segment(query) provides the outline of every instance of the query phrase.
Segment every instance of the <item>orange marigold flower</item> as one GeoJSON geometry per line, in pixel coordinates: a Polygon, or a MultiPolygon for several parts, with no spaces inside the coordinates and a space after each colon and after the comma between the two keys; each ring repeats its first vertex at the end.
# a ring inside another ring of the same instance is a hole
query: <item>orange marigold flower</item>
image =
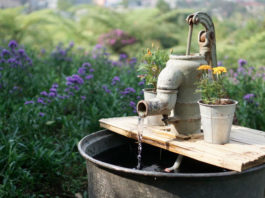
{"type": "Polygon", "coordinates": [[[202,65],[198,67],[197,70],[212,70],[212,67],[208,65],[202,65]]]}

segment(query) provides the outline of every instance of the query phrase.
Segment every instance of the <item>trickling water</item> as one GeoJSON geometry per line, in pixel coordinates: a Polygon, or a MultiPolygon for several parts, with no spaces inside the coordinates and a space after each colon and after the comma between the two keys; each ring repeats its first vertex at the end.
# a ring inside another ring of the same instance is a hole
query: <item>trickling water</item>
{"type": "MultiPolygon", "coordinates": [[[[131,169],[136,169],[137,160],[136,156],[138,148],[138,146],[135,141],[130,139],[125,139],[128,140],[118,147],[114,147],[104,151],[92,157],[98,160],[111,164],[131,169]]],[[[142,155],[141,164],[141,170],[146,171],[164,172],[165,168],[171,167],[174,163],[178,155],[174,153],[143,143],[142,144],[142,150],[141,157],[142,155]],[[159,157],[161,152],[161,158],[159,157]]],[[[181,165],[178,170],[179,173],[208,173],[228,171],[221,168],[204,163],[197,161],[187,157],[184,157],[182,161],[181,165]]]]}
{"type": "Polygon", "coordinates": [[[142,155],[141,157],[142,151],[142,143],[143,129],[144,117],[138,116],[138,137],[137,135],[138,139],[138,148],[137,161],[138,159],[137,167],[136,167],[139,171],[141,167],[141,159],[142,155]]]}

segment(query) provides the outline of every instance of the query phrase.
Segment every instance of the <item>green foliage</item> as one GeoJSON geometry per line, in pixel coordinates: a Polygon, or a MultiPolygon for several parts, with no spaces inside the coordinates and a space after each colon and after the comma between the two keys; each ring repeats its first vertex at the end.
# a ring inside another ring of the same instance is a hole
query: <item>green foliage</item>
{"type": "MultiPolygon", "coordinates": [[[[120,29],[135,37],[138,43],[122,48],[130,57],[142,51],[143,46],[150,46],[153,42],[158,46],[166,48],[173,48],[174,52],[181,54],[185,53],[188,28],[184,18],[194,10],[172,10],[164,13],[157,9],[143,9],[127,10],[118,12],[104,8],[83,5],[69,8],[62,11],[43,10],[26,14],[23,8],[0,10],[0,35],[3,46],[10,51],[6,44],[9,40],[14,39],[25,44],[14,49],[14,54],[9,57],[1,55],[0,71],[1,75],[0,97],[1,101],[0,110],[0,197],[72,197],[79,192],[85,197],[87,185],[85,162],[79,154],[76,145],[82,137],[99,129],[98,120],[103,117],[135,115],[135,104],[142,96],[136,69],[133,58],[124,58],[118,61],[111,60],[102,46],[94,46],[98,41],[98,36],[114,29],[120,29]],[[75,74],[82,77],[85,83],[69,88],[66,77],[71,77],[75,74]],[[18,49],[24,49],[26,54],[32,61],[32,66],[28,66],[23,58],[18,58],[18,49]],[[56,97],[43,95],[43,90],[50,94],[50,89],[57,82],[56,97]],[[91,63],[91,68],[85,70],[85,75],[80,74],[83,63],[91,63]],[[21,62],[21,67],[12,68],[9,64],[13,62],[11,58],[21,62]],[[76,49],[71,44],[64,46],[71,41],[75,41],[76,49]],[[24,104],[27,100],[34,103],[24,104]],[[42,47],[47,50],[41,52],[42,47]]],[[[221,22],[215,19],[218,57],[224,64],[237,69],[229,72],[229,76],[222,81],[229,97],[239,101],[236,112],[237,120],[236,124],[261,130],[265,130],[264,118],[265,114],[265,93],[264,68],[251,68],[247,66],[237,68],[236,63],[239,58],[245,57],[254,66],[265,65],[263,50],[265,25],[264,21],[252,20],[248,21],[232,20],[225,20],[221,22]]],[[[146,50],[142,57],[147,63],[139,66],[141,73],[149,75],[145,81],[155,87],[157,76],[164,66],[168,58],[167,52],[163,50],[156,50],[152,48],[150,52],[151,56],[146,56],[146,50]]],[[[210,86],[207,79],[203,85],[207,93],[213,93],[211,97],[221,97],[222,93],[221,84],[214,84],[210,86]]],[[[198,52],[198,47],[196,35],[203,27],[195,25],[192,44],[192,52],[198,52]]],[[[0,47],[0,51],[3,52],[4,47],[0,47]]],[[[110,57],[117,58],[117,54],[110,57]]]]}
{"type": "Polygon", "coordinates": [[[170,6],[163,0],[158,0],[158,1],[156,5],[157,8],[162,12],[166,12],[170,11],[170,6]]]}
{"type": "MultiPolygon", "coordinates": [[[[75,50],[71,44],[71,49],[59,45],[53,53],[32,54],[30,49],[25,49],[26,54],[31,58],[33,64],[28,71],[23,61],[20,70],[10,67],[9,63],[1,64],[1,83],[8,86],[1,86],[0,127],[0,168],[0,197],[72,197],[78,192],[86,196],[87,181],[86,177],[85,162],[79,154],[76,146],[78,141],[84,136],[99,129],[98,120],[103,117],[125,116],[135,114],[135,104],[142,96],[140,91],[142,87],[138,86],[137,72],[134,68],[135,61],[125,59],[115,62],[109,60],[104,48],[98,46],[87,56],[81,51],[75,50]],[[68,79],[75,74],[83,78],[84,83],[67,85],[68,79]],[[13,90],[14,85],[24,88],[21,90],[13,90]],[[84,75],[81,68],[86,68],[84,75]],[[31,78],[27,81],[29,74],[31,78]]],[[[22,48],[18,47],[14,49],[15,53],[22,48]]]]}
{"type": "Polygon", "coordinates": [[[143,50],[143,54],[141,58],[141,62],[138,67],[138,71],[141,72],[141,78],[144,78],[147,85],[152,85],[152,86],[156,91],[157,85],[158,76],[162,70],[166,65],[167,60],[168,62],[169,57],[168,53],[164,51],[159,49],[160,48],[154,49],[152,46],[151,50],[149,49],[148,48],[146,54],[143,50]]]}
{"type": "Polygon", "coordinates": [[[226,93],[224,87],[223,81],[224,75],[223,77],[223,72],[226,72],[226,68],[222,67],[217,67],[212,69],[209,65],[203,65],[198,68],[198,70],[202,70],[201,78],[200,81],[196,83],[198,87],[197,92],[201,93],[202,102],[206,104],[220,104],[221,99],[225,97],[226,93]]]}
{"type": "Polygon", "coordinates": [[[248,67],[245,65],[244,67],[240,66],[235,70],[230,70],[228,77],[224,82],[229,97],[238,101],[237,109],[236,112],[237,122],[236,124],[248,127],[265,131],[265,119],[264,121],[265,113],[265,79],[264,77],[265,71],[264,67],[256,68],[252,67],[248,67]]]}
{"type": "Polygon", "coordinates": [[[73,5],[74,1],[75,0],[58,0],[57,5],[59,9],[64,11],[68,9],[73,5]]]}

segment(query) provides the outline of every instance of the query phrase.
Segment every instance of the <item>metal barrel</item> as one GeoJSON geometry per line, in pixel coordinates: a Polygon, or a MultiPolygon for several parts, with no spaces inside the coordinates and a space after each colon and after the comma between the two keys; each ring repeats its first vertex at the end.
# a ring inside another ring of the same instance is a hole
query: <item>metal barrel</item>
{"type": "Polygon", "coordinates": [[[231,171],[212,173],[167,173],[130,169],[110,164],[103,161],[96,160],[93,156],[97,155],[112,148],[126,144],[132,140],[127,138],[106,130],[102,130],[86,136],[79,142],[78,147],[80,154],[86,159],[88,179],[88,194],[90,198],[148,198],[159,198],[163,197],[168,198],[232,198],[264,198],[265,180],[265,164],[240,172],[231,171]]]}

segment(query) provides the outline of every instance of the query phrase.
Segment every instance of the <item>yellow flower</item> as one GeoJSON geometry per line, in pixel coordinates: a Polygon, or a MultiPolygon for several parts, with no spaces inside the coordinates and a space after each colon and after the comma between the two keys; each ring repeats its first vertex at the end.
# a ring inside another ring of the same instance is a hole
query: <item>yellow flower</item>
{"type": "Polygon", "coordinates": [[[227,72],[227,69],[224,67],[221,66],[213,68],[213,74],[220,74],[224,72],[227,72]]]}
{"type": "Polygon", "coordinates": [[[222,72],[227,72],[227,69],[225,67],[221,66],[220,66],[216,68],[220,68],[218,69],[222,72]]]}
{"type": "Polygon", "coordinates": [[[208,65],[201,65],[201,66],[196,69],[198,70],[212,70],[212,67],[208,65]]]}

